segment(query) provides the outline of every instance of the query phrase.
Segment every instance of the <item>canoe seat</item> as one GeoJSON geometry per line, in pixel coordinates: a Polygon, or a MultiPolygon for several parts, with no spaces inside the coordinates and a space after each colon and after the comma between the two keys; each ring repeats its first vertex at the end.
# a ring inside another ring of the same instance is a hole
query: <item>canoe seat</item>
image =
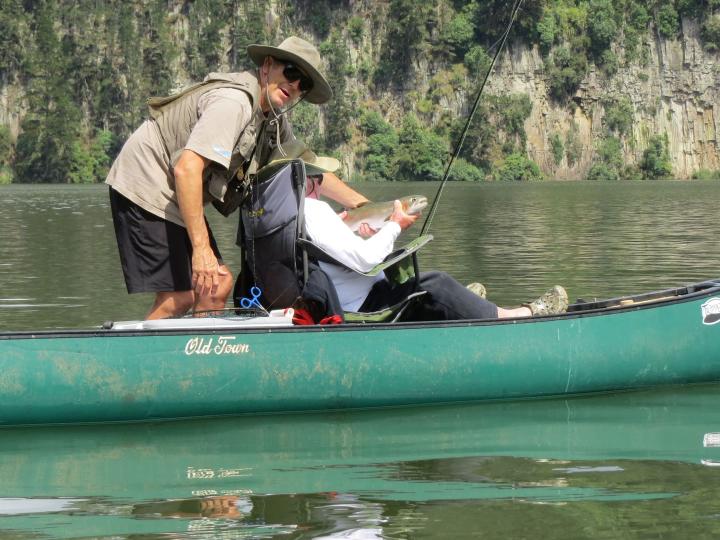
{"type": "MultiPolygon", "coordinates": [[[[333,258],[318,246],[307,240],[299,239],[299,244],[303,247],[314,257],[322,261],[342,266],[359,274],[373,277],[383,272],[393,288],[410,280],[419,280],[419,274],[417,256],[418,250],[428,244],[433,238],[429,233],[418,237],[388,255],[385,260],[366,272],[361,272],[355,269],[349,268],[333,258]]],[[[345,323],[388,323],[397,322],[406,310],[421,297],[426,294],[426,291],[418,291],[408,295],[405,299],[392,306],[373,312],[344,312],[345,323]]]]}
{"type": "Polygon", "coordinates": [[[400,302],[385,309],[371,312],[344,312],[345,323],[388,323],[397,322],[407,308],[417,301],[421,297],[427,293],[427,291],[419,291],[411,294],[400,302]]]}

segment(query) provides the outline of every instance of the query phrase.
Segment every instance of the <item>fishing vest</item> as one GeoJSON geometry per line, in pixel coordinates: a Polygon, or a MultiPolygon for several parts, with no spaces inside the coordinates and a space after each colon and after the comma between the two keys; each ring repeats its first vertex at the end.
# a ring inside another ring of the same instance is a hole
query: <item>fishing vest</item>
{"type": "Polygon", "coordinates": [[[211,200],[220,212],[227,216],[236,209],[245,193],[243,181],[247,175],[253,174],[264,165],[277,142],[278,132],[282,141],[292,138],[292,128],[283,115],[272,123],[279,122],[279,128],[268,128],[266,118],[259,106],[260,86],[254,73],[248,71],[237,73],[211,73],[201,82],[191,86],[172,96],[149,98],[148,103],[150,116],[156,123],[170,160],[171,168],[175,165],[183,151],[193,129],[199,118],[197,110],[199,99],[208,91],[221,88],[237,88],[247,94],[253,107],[250,121],[240,134],[231,153],[230,163],[227,169],[213,162],[204,170],[204,198],[211,200]]]}
{"type": "Polygon", "coordinates": [[[243,250],[243,267],[235,287],[234,298],[237,307],[242,296],[247,296],[252,286],[256,285],[262,291],[261,302],[266,309],[286,308],[294,305],[300,297],[318,306],[317,319],[335,314],[342,320],[343,312],[334,286],[305,245],[307,241],[304,223],[304,208],[306,175],[303,162],[295,159],[268,178],[256,178],[251,184],[251,195],[242,202],[239,241],[243,250]]]}

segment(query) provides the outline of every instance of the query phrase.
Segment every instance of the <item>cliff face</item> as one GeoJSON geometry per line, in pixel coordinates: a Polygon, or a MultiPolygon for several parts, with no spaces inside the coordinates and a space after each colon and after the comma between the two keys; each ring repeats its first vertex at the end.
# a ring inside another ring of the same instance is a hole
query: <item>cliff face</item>
{"type": "MultiPolygon", "coordinates": [[[[441,134],[446,145],[454,145],[457,127],[470,111],[479,74],[471,74],[467,58],[453,52],[453,39],[448,30],[458,18],[460,2],[412,2],[405,0],[231,0],[220,5],[210,0],[181,0],[123,3],[119,9],[99,8],[96,14],[69,13],[58,0],[54,9],[24,11],[17,6],[13,32],[29,53],[22,63],[0,53],[0,151],[4,128],[14,145],[20,133],[34,126],[25,120],[35,114],[34,133],[25,142],[27,156],[38,156],[32,144],[47,134],[43,129],[61,103],[76,102],[81,128],[65,135],[67,168],[74,171],[92,149],[98,130],[106,130],[120,139],[97,160],[96,173],[145,114],[143,102],[147,96],[179,89],[210,71],[248,68],[244,47],[251,42],[278,42],[289,34],[304,36],[320,47],[337,94],[333,104],[293,111],[293,121],[304,136],[320,149],[342,155],[345,178],[367,174],[369,135],[357,119],[363,111],[376,111],[398,132],[408,112],[416,114],[422,126],[441,134]],[[67,77],[44,83],[52,72],[47,59],[64,54],[67,77]],[[33,111],[33,97],[47,110],[33,111]],[[85,155],[71,156],[73,149],[84,149],[85,155]],[[347,132],[328,137],[333,129],[347,132]]],[[[652,138],[666,135],[674,178],[688,178],[698,170],[720,170],[720,149],[717,142],[720,77],[719,56],[704,49],[697,20],[684,18],[678,40],[664,39],[650,25],[643,37],[644,57],[622,66],[610,76],[590,63],[586,74],[571,96],[553,97],[547,58],[536,45],[517,40],[508,43],[485,87],[485,97],[528,96],[531,107],[522,134],[504,134],[493,143],[499,149],[482,155],[484,174],[518,148],[534,161],[548,178],[583,179],[594,164],[605,159],[598,150],[601,141],[616,136],[624,166],[638,165],[652,138]],[[626,102],[627,128],[621,133],[608,131],[609,105],[626,102]]],[[[508,132],[497,109],[475,123],[492,123],[489,131],[508,132]]],[[[373,157],[375,163],[398,158],[382,148],[373,157]]],[[[626,58],[619,39],[611,48],[617,59],[626,58]]],[[[0,183],[2,168],[21,154],[0,157],[0,183]]],[[[488,132],[478,134],[473,144],[487,146],[488,132]]],[[[38,171],[47,170],[49,165],[38,162],[38,171]]],[[[56,132],[63,121],[55,121],[56,132]]]]}
{"type": "Polygon", "coordinates": [[[667,133],[674,177],[687,179],[698,170],[716,170],[720,168],[720,150],[717,139],[720,96],[720,68],[717,55],[704,50],[700,40],[700,31],[695,20],[684,19],[682,23],[683,37],[679,41],[650,36],[650,55],[645,66],[633,65],[621,67],[611,79],[593,68],[572,97],[572,104],[558,103],[549,98],[542,56],[537,49],[513,43],[500,60],[486,90],[491,94],[526,93],[533,103],[532,112],[525,125],[528,139],[527,149],[529,156],[537,162],[548,176],[564,179],[584,178],[595,156],[597,142],[604,134],[603,119],[608,101],[625,98],[631,101],[633,112],[632,131],[622,140],[624,161],[630,165],[638,163],[651,135],[667,133]],[[582,149],[579,159],[571,165],[565,157],[558,165],[554,162],[549,136],[555,132],[567,141],[572,130],[582,149]]]}

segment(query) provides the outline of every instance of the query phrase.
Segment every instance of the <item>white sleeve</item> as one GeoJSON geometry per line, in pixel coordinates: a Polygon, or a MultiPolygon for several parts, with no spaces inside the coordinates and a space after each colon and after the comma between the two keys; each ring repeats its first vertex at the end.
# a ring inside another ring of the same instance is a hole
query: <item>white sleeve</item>
{"type": "Polygon", "coordinates": [[[365,239],[354,234],[326,202],[313,199],[305,199],[305,221],[307,233],[311,240],[339,262],[351,269],[362,272],[368,271],[384,260],[386,256],[392,252],[394,243],[401,231],[399,224],[390,220],[372,237],[365,239]]]}

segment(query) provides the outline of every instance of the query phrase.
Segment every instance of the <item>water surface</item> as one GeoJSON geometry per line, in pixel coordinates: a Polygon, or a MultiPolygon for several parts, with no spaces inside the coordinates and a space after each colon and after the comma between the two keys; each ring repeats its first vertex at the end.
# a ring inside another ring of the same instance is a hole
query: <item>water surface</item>
{"type": "MultiPolygon", "coordinates": [[[[0,538],[338,538],[371,539],[460,538],[515,539],[717,538],[720,528],[720,385],[705,385],[569,399],[324,414],[266,416],[160,423],[0,430],[0,538]]],[[[436,237],[421,257],[421,267],[445,269],[464,282],[479,280],[486,284],[491,298],[507,306],[527,300],[555,282],[565,285],[573,298],[607,297],[673,286],[718,276],[718,239],[710,218],[720,194],[720,183],[661,182],[602,184],[578,183],[450,185],[429,231],[436,237]]],[[[92,327],[108,319],[141,318],[152,300],[146,295],[128,296],[124,289],[104,186],[9,186],[0,188],[0,329],[9,330],[92,327]]],[[[414,193],[433,195],[437,184],[366,184],[357,187],[376,201],[414,193]]],[[[210,220],[227,263],[237,269],[238,254],[234,247],[235,221],[211,214],[210,220]]]]}
{"type": "MultiPolygon", "coordinates": [[[[720,182],[550,183],[452,184],[447,187],[429,230],[436,238],[420,255],[421,268],[446,270],[463,282],[480,281],[486,285],[491,299],[502,305],[515,305],[532,299],[556,282],[565,286],[571,297],[588,299],[635,293],[718,277],[718,238],[712,219],[720,192],[720,182]]],[[[105,186],[41,186],[0,186],[0,284],[0,329],[17,330],[97,326],[106,320],[141,319],[151,304],[150,295],[126,295],[115,242],[105,186]]],[[[237,217],[223,218],[211,209],[207,212],[225,260],[234,269],[239,268],[239,253],[234,243],[237,217]]],[[[355,185],[375,201],[415,193],[433,196],[438,186],[433,183],[388,183],[355,185]]],[[[406,239],[419,230],[407,232],[406,239]]]]}
{"type": "Polygon", "coordinates": [[[720,533],[720,450],[705,434],[720,431],[717,409],[720,386],[712,385],[571,399],[325,414],[288,415],[126,425],[3,429],[0,466],[4,496],[0,498],[0,535],[24,538],[64,538],[87,537],[144,538],[168,534],[173,538],[711,538],[720,533]]]}

